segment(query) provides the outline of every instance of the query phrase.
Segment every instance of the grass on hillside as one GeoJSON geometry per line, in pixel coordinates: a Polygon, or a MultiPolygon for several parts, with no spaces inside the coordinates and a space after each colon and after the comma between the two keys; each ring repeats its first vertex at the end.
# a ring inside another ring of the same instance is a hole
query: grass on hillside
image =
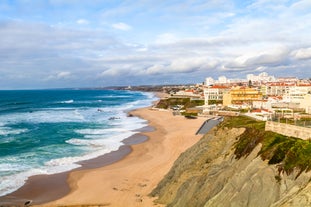
{"type": "Polygon", "coordinates": [[[268,160],[268,164],[276,164],[280,173],[283,172],[290,174],[297,168],[298,172],[297,178],[302,172],[311,170],[311,140],[302,140],[297,138],[289,137],[269,131],[265,131],[264,128],[265,122],[253,120],[253,119],[243,116],[233,117],[227,118],[225,122],[220,127],[227,127],[231,128],[236,127],[240,128],[241,127],[246,128],[245,132],[237,138],[238,140],[235,145],[235,153],[237,160],[244,156],[248,156],[257,145],[257,144],[261,143],[262,147],[259,154],[263,160],[268,160]]]}
{"type": "Polygon", "coordinates": [[[159,108],[167,109],[177,105],[181,105],[184,106],[183,109],[189,108],[197,106],[204,105],[204,100],[192,100],[189,98],[178,98],[170,97],[172,98],[165,99],[161,99],[158,103],[156,107],[159,108]]]}

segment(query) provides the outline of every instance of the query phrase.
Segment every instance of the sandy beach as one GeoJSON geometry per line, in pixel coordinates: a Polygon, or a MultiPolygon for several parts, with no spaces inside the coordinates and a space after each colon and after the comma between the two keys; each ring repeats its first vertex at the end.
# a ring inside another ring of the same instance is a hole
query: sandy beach
{"type": "Polygon", "coordinates": [[[149,121],[149,125],[157,129],[151,132],[141,133],[149,137],[149,140],[140,144],[132,145],[132,152],[119,161],[100,168],[74,171],[69,174],[68,182],[71,190],[69,194],[58,200],[43,205],[47,206],[79,206],[83,205],[106,206],[154,206],[153,202],[154,198],[150,198],[148,195],[156,186],[163,177],[169,170],[180,154],[199,140],[202,135],[194,135],[205,119],[201,118],[195,119],[187,119],[182,116],[173,116],[171,112],[154,110],[150,108],[143,108],[131,112],[132,115],[138,116],[149,121]]]}

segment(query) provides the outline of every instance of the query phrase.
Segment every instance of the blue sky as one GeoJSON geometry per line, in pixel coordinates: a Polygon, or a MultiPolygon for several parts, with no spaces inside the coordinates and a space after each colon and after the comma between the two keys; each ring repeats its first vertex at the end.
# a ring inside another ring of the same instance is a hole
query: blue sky
{"type": "Polygon", "coordinates": [[[311,0],[275,0],[168,0],[164,1],[146,0],[126,1],[94,0],[90,1],[80,0],[0,0],[0,89],[22,89],[103,86],[116,85],[162,84],[191,83],[203,82],[206,76],[218,77],[223,74],[229,78],[245,78],[246,74],[266,72],[276,76],[296,76],[300,78],[311,78],[311,72],[311,0]]]}

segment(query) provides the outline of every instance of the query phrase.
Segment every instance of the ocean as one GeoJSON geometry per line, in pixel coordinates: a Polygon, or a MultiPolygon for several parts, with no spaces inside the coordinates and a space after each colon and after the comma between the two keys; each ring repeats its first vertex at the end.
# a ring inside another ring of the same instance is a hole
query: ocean
{"type": "Polygon", "coordinates": [[[128,111],[138,108],[149,106],[157,99],[153,93],[149,93],[130,91],[100,90],[23,90],[15,91],[0,91],[0,196],[5,195],[16,190],[24,184],[28,177],[40,174],[53,174],[67,171],[81,166],[77,162],[94,158],[118,149],[123,144],[122,141],[140,131],[138,130],[148,125],[146,121],[137,117],[131,117],[127,115],[128,111]]]}

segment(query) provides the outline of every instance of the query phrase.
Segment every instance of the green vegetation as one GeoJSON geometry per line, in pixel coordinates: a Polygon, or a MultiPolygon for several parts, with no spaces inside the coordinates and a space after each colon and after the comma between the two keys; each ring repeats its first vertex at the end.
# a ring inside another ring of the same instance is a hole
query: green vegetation
{"type": "Polygon", "coordinates": [[[210,105],[217,104],[223,104],[223,100],[208,100],[208,104],[210,105]]]}
{"type": "Polygon", "coordinates": [[[248,128],[255,128],[259,130],[264,130],[265,126],[265,122],[261,121],[257,121],[253,119],[249,118],[245,116],[239,116],[235,117],[226,117],[225,121],[223,122],[221,126],[223,127],[234,128],[239,128],[243,127],[248,128]]]}
{"type": "Polygon", "coordinates": [[[197,106],[204,105],[204,100],[192,100],[189,98],[178,98],[170,97],[172,98],[165,99],[161,99],[159,102],[156,107],[166,109],[171,108],[178,105],[182,105],[183,106],[182,110],[183,109],[189,108],[197,106]]]}
{"type": "Polygon", "coordinates": [[[246,108],[247,109],[236,109],[228,107],[223,108],[227,111],[233,111],[242,113],[246,113],[250,110],[246,108]]]}
{"type": "Polygon", "coordinates": [[[198,116],[198,113],[190,113],[184,112],[180,114],[184,116],[186,117],[197,116],[198,116]]]}
{"type": "Polygon", "coordinates": [[[261,143],[264,139],[264,135],[263,131],[259,130],[255,128],[249,128],[247,127],[245,131],[242,135],[240,135],[239,139],[235,146],[235,154],[238,159],[242,158],[241,157],[249,155],[257,145],[257,144],[261,143]]]}
{"type": "Polygon", "coordinates": [[[188,108],[197,106],[201,106],[205,104],[205,100],[191,100],[189,105],[188,108]]]}
{"type": "Polygon", "coordinates": [[[302,172],[311,170],[311,140],[303,140],[296,138],[284,136],[270,131],[264,131],[264,122],[254,120],[243,116],[233,117],[227,118],[225,122],[220,127],[230,127],[228,128],[238,127],[238,128],[242,127],[246,128],[245,132],[237,138],[238,140],[235,145],[235,153],[237,160],[244,156],[248,156],[256,146],[260,143],[263,145],[258,155],[260,155],[263,160],[268,160],[268,164],[276,164],[278,168],[279,173],[284,172],[288,174],[292,173],[295,169],[298,170],[297,178],[302,172]]]}

